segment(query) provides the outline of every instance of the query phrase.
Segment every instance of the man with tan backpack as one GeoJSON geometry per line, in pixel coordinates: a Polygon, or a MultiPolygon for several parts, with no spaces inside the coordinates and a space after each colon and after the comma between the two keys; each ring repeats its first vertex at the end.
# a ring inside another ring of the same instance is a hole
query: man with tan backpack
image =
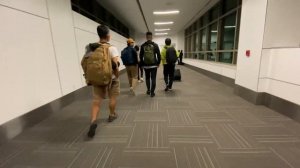
{"type": "Polygon", "coordinates": [[[93,89],[93,98],[91,114],[91,123],[90,128],[88,132],[88,137],[94,137],[97,126],[96,122],[102,102],[107,93],[109,97],[109,104],[110,114],[108,118],[108,122],[111,122],[117,118],[117,115],[115,111],[116,105],[116,98],[120,93],[119,70],[119,54],[117,48],[109,44],[110,38],[109,28],[105,25],[101,25],[97,27],[97,32],[101,41],[98,43],[89,44],[86,48],[86,53],[82,60],[81,64],[83,69],[85,78],[88,85],[92,85],[93,89]]]}

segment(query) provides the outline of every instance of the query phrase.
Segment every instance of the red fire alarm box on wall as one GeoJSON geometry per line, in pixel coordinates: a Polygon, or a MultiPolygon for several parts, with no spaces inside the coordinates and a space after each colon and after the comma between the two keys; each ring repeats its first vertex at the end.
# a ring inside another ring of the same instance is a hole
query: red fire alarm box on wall
{"type": "Polygon", "coordinates": [[[250,50],[246,50],[246,56],[249,57],[250,57],[251,53],[250,50]]]}

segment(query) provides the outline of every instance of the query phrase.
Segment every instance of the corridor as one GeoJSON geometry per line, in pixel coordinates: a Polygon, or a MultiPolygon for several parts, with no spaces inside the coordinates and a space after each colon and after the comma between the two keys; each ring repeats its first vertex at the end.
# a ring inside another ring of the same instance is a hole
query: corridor
{"type": "Polygon", "coordinates": [[[158,75],[156,97],[151,98],[146,95],[145,83],[140,84],[137,89],[136,96],[130,96],[126,74],[121,76],[121,95],[118,100],[117,111],[120,117],[111,124],[106,121],[108,114],[107,101],[102,108],[98,128],[94,139],[88,139],[86,135],[89,125],[89,121],[91,97],[83,97],[77,100],[67,107],[31,128],[26,130],[5,145],[0,146],[0,167],[22,168],[29,167],[46,167],[111,168],[235,168],[295,168],[300,167],[300,124],[264,106],[256,106],[235,95],[232,88],[209,78],[184,66],[177,66],[181,71],[183,77],[182,82],[175,82],[173,92],[163,92],[164,86],[161,66],[158,75]]]}

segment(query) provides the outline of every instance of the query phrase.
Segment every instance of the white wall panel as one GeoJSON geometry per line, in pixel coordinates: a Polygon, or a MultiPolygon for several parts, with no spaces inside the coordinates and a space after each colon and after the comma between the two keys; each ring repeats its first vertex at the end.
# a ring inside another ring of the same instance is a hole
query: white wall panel
{"type": "Polygon", "coordinates": [[[258,91],[256,92],[266,92],[267,93],[270,81],[269,79],[265,78],[260,78],[259,80],[258,91]]]}
{"type": "MultiPolygon", "coordinates": [[[[0,121],[0,125],[10,120],[20,116],[43,105],[52,101],[85,85],[82,76],[80,61],[82,57],[87,43],[98,41],[98,37],[96,31],[98,24],[78,14],[74,17],[69,0],[29,0],[9,0],[11,1],[0,0],[0,18],[2,22],[0,28],[0,74],[2,78],[0,86],[1,100],[0,121]],[[79,28],[74,28],[73,18],[75,23],[79,28]]],[[[127,39],[112,31],[112,42],[120,50],[126,46],[126,40],[127,39]]]]}
{"type": "Polygon", "coordinates": [[[271,50],[266,50],[265,48],[262,52],[262,55],[260,69],[260,73],[259,78],[261,78],[268,77],[270,72],[271,72],[271,70],[272,66],[270,66],[271,62],[271,58],[273,58],[269,55],[271,55],[271,50]]]}
{"type": "Polygon", "coordinates": [[[300,48],[296,48],[292,49],[264,49],[263,55],[262,56],[264,61],[262,62],[261,67],[261,73],[260,78],[270,78],[300,85],[300,48]]]}
{"type": "Polygon", "coordinates": [[[47,7],[47,5],[46,0],[0,0],[0,4],[6,6],[8,6],[12,8],[28,12],[29,13],[43,17],[48,18],[47,7]]]}
{"type": "Polygon", "coordinates": [[[51,25],[54,44],[58,65],[61,84],[64,96],[65,95],[78,89],[83,86],[83,81],[81,80],[81,76],[78,57],[77,53],[75,36],[73,20],[70,1],[68,0],[47,0],[50,20],[51,25]]]}
{"type": "Polygon", "coordinates": [[[98,23],[93,21],[78,13],[73,11],[72,14],[73,14],[74,22],[74,27],[93,33],[97,35],[97,31],[96,29],[99,24],[98,23]]]}
{"type": "MultiPolygon", "coordinates": [[[[97,35],[97,27],[99,24],[81,15],[76,12],[73,12],[74,23],[74,27],[77,29],[81,29],[83,31],[89,32],[93,34],[97,35]]],[[[123,49],[127,44],[126,45],[127,38],[124,37],[117,33],[113,31],[110,32],[111,36],[111,40],[110,43],[117,46],[119,50],[123,49]]]]}
{"type": "Polygon", "coordinates": [[[288,49],[281,49],[264,49],[262,57],[261,70],[259,84],[259,92],[266,92],[273,95],[277,96],[295,103],[300,104],[299,92],[300,88],[300,56],[299,58],[300,52],[300,48],[288,49]]]}
{"type": "Polygon", "coordinates": [[[300,47],[300,23],[299,19],[300,13],[300,0],[269,0],[268,3],[266,22],[266,28],[264,42],[264,48],[272,48],[277,47],[281,48],[294,47],[300,47]]]}
{"type": "Polygon", "coordinates": [[[57,98],[61,97],[61,91],[53,47],[50,30],[49,20],[45,19],[12,9],[0,6],[0,18],[1,22],[0,31],[0,74],[1,78],[0,89],[1,96],[0,125],[12,119],[28,112],[57,98]]]}
{"type": "MultiPolygon", "coordinates": [[[[78,49],[79,60],[81,60],[83,55],[85,51],[85,46],[90,43],[99,41],[99,38],[97,34],[97,30],[96,29],[99,24],[75,12],[73,12],[74,25],[76,36],[76,38],[78,49]]],[[[127,46],[126,42],[127,40],[126,38],[118,34],[113,31],[111,31],[111,39],[110,43],[116,47],[118,48],[119,53],[127,46]]],[[[121,64],[120,70],[124,69],[125,67],[121,64]]],[[[81,74],[84,73],[80,69],[81,74]]]]}
{"type": "Polygon", "coordinates": [[[299,8],[300,4],[300,0],[269,0],[268,3],[266,21],[266,28],[264,38],[261,67],[259,85],[259,92],[266,92],[273,95],[295,103],[300,105],[299,91],[300,93],[300,47],[300,23],[298,17],[300,13],[299,8]]]}
{"type": "Polygon", "coordinates": [[[206,61],[199,60],[193,59],[184,59],[183,62],[190,65],[215,73],[229,78],[235,79],[236,75],[236,66],[232,65],[228,65],[219,63],[214,63],[206,61]]]}
{"type": "Polygon", "coordinates": [[[287,100],[296,104],[300,105],[300,101],[299,97],[300,93],[300,89],[299,85],[296,85],[288,83],[281,81],[274,80],[270,79],[260,79],[260,87],[262,91],[281,98],[287,100]],[[266,86],[267,84],[267,88],[266,86]]]}
{"type": "MultiPolygon", "coordinates": [[[[79,29],[93,33],[97,35],[97,31],[96,29],[99,24],[98,23],[83,16],[76,12],[73,12],[74,22],[74,26],[79,29]]],[[[126,47],[126,41],[128,39],[124,37],[117,33],[113,31],[110,32],[112,37],[111,42],[112,43],[113,41],[118,42],[125,45],[126,47]]]]}
{"type": "MultiPolygon", "coordinates": [[[[77,58],[81,61],[83,56],[85,53],[85,49],[86,45],[93,42],[97,42],[98,40],[98,36],[95,34],[81,30],[82,29],[76,29],[75,27],[75,32],[77,44],[77,50],[79,58],[77,58]]],[[[83,74],[83,71],[80,67],[81,77],[84,82],[85,80],[82,74],[83,74]]],[[[85,85],[85,84],[86,83],[82,84],[85,85]]],[[[79,66],[81,66],[80,64],[79,66]]]]}
{"type": "Polygon", "coordinates": [[[264,30],[266,10],[267,6],[267,0],[243,0],[241,18],[240,30],[239,45],[238,54],[237,67],[236,84],[245,87],[254,91],[258,91],[258,86],[259,70],[260,66],[261,56],[263,41],[264,30]],[[246,50],[251,50],[251,56],[247,58],[245,54],[246,50]]]}

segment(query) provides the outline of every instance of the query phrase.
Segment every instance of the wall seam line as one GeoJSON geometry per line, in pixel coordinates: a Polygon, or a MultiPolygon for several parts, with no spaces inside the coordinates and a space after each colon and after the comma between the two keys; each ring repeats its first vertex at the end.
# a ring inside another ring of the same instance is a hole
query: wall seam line
{"type": "Polygon", "coordinates": [[[259,82],[260,84],[259,80],[261,71],[262,58],[263,54],[263,48],[264,42],[266,31],[266,26],[268,11],[268,1],[270,0],[265,0],[267,1],[265,15],[264,30],[264,32],[262,42],[262,46],[260,59],[259,68],[258,74],[257,87],[257,91],[256,89],[257,93],[259,89],[259,82]]]}
{"type": "Polygon", "coordinates": [[[298,86],[300,86],[300,84],[298,84],[290,82],[277,79],[268,77],[262,77],[258,79],[267,79],[276,81],[284,83],[293,85],[298,86]]]}
{"type": "Polygon", "coordinates": [[[37,17],[48,20],[50,20],[49,16],[48,9],[47,10],[48,17],[49,18],[45,17],[32,13],[28,12],[24,10],[19,9],[12,7],[6,5],[0,4],[0,6],[14,10],[20,12],[24,13],[37,17]]]}
{"type": "Polygon", "coordinates": [[[300,49],[300,47],[267,47],[262,49],[270,49],[268,50],[273,49],[300,49]]]}
{"type": "MultiPolygon", "coordinates": [[[[75,27],[73,29],[75,41],[75,45],[77,50],[76,52],[78,54],[76,55],[77,57],[79,69],[79,72],[81,72],[80,70],[81,66],[80,68],[81,62],[79,58],[79,51],[78,53],[79,50],[77,38],[75,30],[75,27]]],[[[82,88],[84,86],[84,82],[81,75],[79,73],[80,81],[81,79],[82,88]]],[[[73,26],[75,26],[74,18],[74,16],[72,12],[71,11],[72,17],[73,26]]],[[[72,9],[70,10],[72,11],[72,9]]]]}
{"type": "MultiPolygon", "coordinates": [[[[82,31],[96,35],[97,35],[98,38],[98,34],[84,29],[74,26],[74,28],[82,31]]],[[[123,44],[127,44],[124,42],[122,42],[118,40],[116,40],[112,38],[111,41],[115,41],[120,43],[123,44]]],[[[115,31],[115,33],[116,33],[116,32],[115,31]]],[[[124,38],[125,38],[125,37],[124,36],[124,38]]]]}
{"type": "Polygon", "coordinates": [[[97,33],[92,32],[78,27],[77,28],[74,24],[74,28],[77,29],[87,32],[92,34],[97,35],[97,33]]]}
{"type": "Polygon", "coordinates": [[[61,77],[60,75],[58,63],[56,50],[54,41],[52,27],[50,17],[49,9],[48,5],[48,1],[46,0],[47,11],[49,19],[49,24],[51,36],[53,46],[54,54],[56,65],[56,66],[58,77],[60,88],[61,93],[62,97],[64,95],[63,92],[61,81],[61,77]]]}

